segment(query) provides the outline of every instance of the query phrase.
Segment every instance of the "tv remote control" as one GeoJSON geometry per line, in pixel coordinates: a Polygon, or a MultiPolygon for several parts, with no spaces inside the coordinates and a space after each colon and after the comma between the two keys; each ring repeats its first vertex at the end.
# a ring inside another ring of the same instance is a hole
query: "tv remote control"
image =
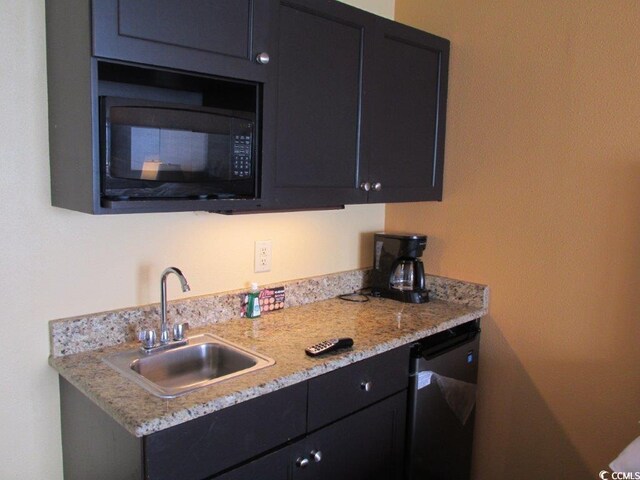
{"type": "Polygon", "coordinates": [[[354,343],[352,338],[346,337],[342,338],[337,338],[326,340],[317,344],[310,346],[305,349],[306,354],[310,356],[315,356],[333,351],[342,348],[351,347],[354,343]]]}

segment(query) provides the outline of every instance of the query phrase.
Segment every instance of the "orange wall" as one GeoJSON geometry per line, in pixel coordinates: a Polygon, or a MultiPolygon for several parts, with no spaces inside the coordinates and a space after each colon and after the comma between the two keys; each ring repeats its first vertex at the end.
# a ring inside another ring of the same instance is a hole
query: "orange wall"
{"type": "Polygon", "coordinates": [[[474,470],[476,479],[594,478],[634,438],[640,434],[640,141],[640,3],[633,1],[564,0],[554,1],[495,0],[490,2],[454,0],[396,0],[396,20],[450,38],[452,46],[443,203],[387,205],[385,226],[390,230],[416,230],[430,236],[424,261],[428,272],[490,284],[492,313],[484,320],[474,470]]]}

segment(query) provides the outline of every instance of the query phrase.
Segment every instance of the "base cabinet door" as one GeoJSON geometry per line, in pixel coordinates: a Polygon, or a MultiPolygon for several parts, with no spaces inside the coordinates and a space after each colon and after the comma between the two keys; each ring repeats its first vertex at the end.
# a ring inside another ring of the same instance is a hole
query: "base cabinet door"
{"type": "Polygon", "coordinates": [[[293,466],[290,460],[294,457],[297,444],[293,444],[266,455],[226,473],[211,478],[217,480],[290,480],[293,466]]]}
{"type": "Polygon", "coordinates": [[[304,442],[304,448],[299,448],[295,455],[293,480],[321,480],[325,479],[346,480],[385,480],[402,479],[403,469],[406,395],[404,391],[320,430],[310,435],[304,442]],[[309,461],[303,469],[300,465],[305,460],[309,461]]]}

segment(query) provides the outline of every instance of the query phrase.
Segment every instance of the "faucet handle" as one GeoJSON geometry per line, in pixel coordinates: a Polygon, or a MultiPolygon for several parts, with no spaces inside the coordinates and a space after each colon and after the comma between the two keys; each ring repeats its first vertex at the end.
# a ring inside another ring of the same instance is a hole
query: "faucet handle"
{"type": "Polygon", "coordinates": [[[155,330],[151,329],[141,330],[138,334],[138,338],[141,343],[144,349],[150,349],[154,347],[156,343],[156,334],[155,330]]]}
{"type": "Polygon", "coordinates": [[[184,339],[185,333],[189,328],[189,323],[187,322],[183,322],[185,323],[178,323],[174,324],[173,329],[173,340],[175,341],[179,341],[184,339]]]}

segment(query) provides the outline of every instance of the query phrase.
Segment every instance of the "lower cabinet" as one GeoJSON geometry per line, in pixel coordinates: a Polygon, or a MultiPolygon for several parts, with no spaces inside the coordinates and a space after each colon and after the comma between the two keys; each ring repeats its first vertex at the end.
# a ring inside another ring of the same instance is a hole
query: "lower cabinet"
{"type": "Polygon", "coordinates": [[[60,381],[64,476],[66,480],[204,480],[401,480],[403,471],[409,356],[407,345],[349,365],[319,376],[140,438],[134,437],[85,395],[62,377],[60,381]]]}
{"type": "Polygon", "coordinates": [[[212,477],[218,480],[321,480],[325,479],[340,480],[390,480],[402,478],[403,468],[405,422],[406,404],[406,390],[388,398],[319,430],[296,442],[220,476],[212,477]]]}
{"type": "Polygon", "coordinates": [[[201,480],[245,462],[249,459],[264,454],[304,435],[306,431],[306,410],[307,388],[305,381],[140,438],[135,437],[69,382],[60,378],[63,459],[65,480],[201,480]]]}

